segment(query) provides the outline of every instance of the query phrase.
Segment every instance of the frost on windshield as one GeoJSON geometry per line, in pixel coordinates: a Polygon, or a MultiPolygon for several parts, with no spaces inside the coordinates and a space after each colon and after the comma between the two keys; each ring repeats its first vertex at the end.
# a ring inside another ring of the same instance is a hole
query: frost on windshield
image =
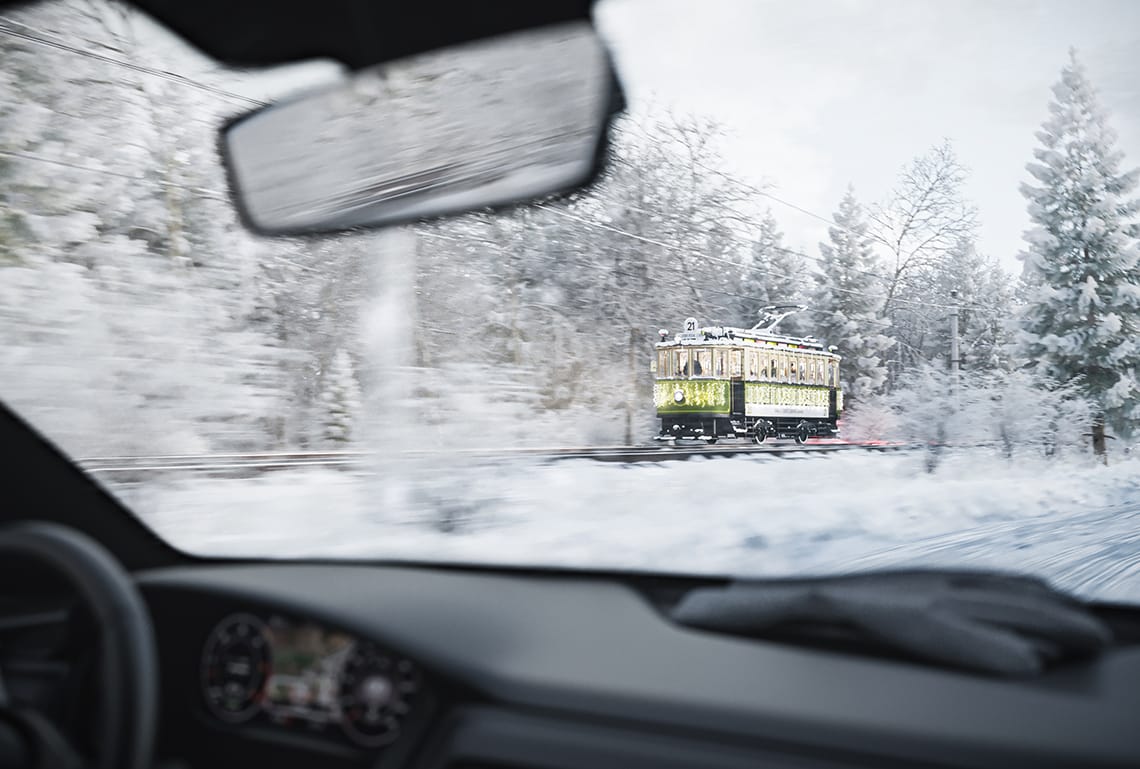
{"type": "Polygon", "coordinates": [[[394,230],[301,240],[252,238],[235,217],[216,152],[218,127],[272,95],[265,81],[203,65],[112,6],[75,1],[38,4],[0,19],[0,398],[61,446],[173,544],[200,552],[476,560],[758,574],[843,570],[891,562],[988,565],[1036,570],[1092,593],[1140,597],[1140,544],[1133,533],[1140,494],[1132,446],[1140,401],[1140,262],[1136,176],[1118,148],[1090,76],[1059,53],[1052,102],[1044,88],[1021,163],[1027,212],[1022,274],[1007,270],[1012,254],[985,254],[967,185],[971,172],[954,142],[921,135],[891,190],[857,180],[825,210],[811,211],[769,185],[739,176],[722,149],[750,131],[678,110],[637,106],[613,128],[613,158],[598,185],[571,198],[394,230]],[[751,327],[766,306],[806,305],[781,323],[781,332],[837,348],[843,405],[838,441],[760,445],[725,439],[711,451],[657,442],[655,344],[693,316],[703,326],[751,327]],[[644,460],[650,451],[705,454],[681,463],[644,460]],[[605,446],[638,455],[621,461],[595,461],[605,446]],[[816,242],[804,238],[804,217],[818,223],[816,242]]]}

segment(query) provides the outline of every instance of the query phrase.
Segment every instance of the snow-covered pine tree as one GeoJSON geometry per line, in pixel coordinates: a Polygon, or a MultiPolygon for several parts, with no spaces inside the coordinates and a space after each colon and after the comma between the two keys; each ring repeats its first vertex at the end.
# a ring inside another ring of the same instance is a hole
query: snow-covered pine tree
{"type": "MultiPolygon", "coordinates": [[[[771,305],[807,303],[803,286],[809,280],[804,258],[783,245],[783,235],[770,209],[760,220],[750,256],[745,258],[740,293],[749,298],[742,300],[740,322],[745,326],[752,326],[760,320],[760,312],[763,307],[771,305]]],[[[813,333],[813,326],[798,315],[791,315],[781,322],[778,331],[789,334],[813,333]]]]}
{"type": "Polygon", "coordinates": [[[1054,88],[1049,117],[1037,134],[1042,146],[1033,151],[1037,161],[1026,165],[1037,183],[1021,185],[1034,226],[1024,236],[1030,247],[1022,255],[1025,272],[1032,289],[1020,316],[1015,350],[1042,373],[1062,383],[1079,378],[1086,393],[1100,410],[1092,425],[1094,452],[1105,455],[1105,424],[1123,434],[1131,433],[1140,419],[1140,277],[1140,226],[1136,222],[1140,202],[1132,196],[1140,171],[1121,172],[1123,153],[1115,148],[1116,136],[1074,51],[1054,88]]]}
{"type": "Polygon", "coordinates": [[[876,277],[878,264],[872,248],[865,215],[850,186],[833,216],[834,225],[829,228],[829,243],[820,243],[821,273],[814,275],[816,284],[811,303],[816,334],[827,344],[837,346],[842,357],[841,379],[846,397],[854,404],[879,392],[887,377],[886,352],[894,342],[884,331],[887,324],[879,315],[885,299],[885,288],[882,280],[876,277]]]}
{"type": "Polygon", "coordinates": [[[360,389],[355,377],[354,366],[347,352],[343,349],[338,349],[331,361],[327,370],[321,401],[324,412],[322,421],[324,441],[331,443],[346,443],[351,439],[353,422],[359,412],[360,400],[360,389]]]}

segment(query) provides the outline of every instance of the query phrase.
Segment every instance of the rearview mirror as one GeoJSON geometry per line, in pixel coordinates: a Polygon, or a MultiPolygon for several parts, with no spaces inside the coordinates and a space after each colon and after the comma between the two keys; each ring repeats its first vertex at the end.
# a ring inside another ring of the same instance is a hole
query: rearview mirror
{"type": "Polygon", "coordinates": [[[391,224],[517,202],[577,188],[593,179],[600,169],[609,122],[621,100],[609,56],[590,23],[577,22],[523,32],[412,57],[354,73],[348,81],[246,115],[223,129],[223,150],[230,181],[247,225],[264,234],[289,234],[391,224]]]}

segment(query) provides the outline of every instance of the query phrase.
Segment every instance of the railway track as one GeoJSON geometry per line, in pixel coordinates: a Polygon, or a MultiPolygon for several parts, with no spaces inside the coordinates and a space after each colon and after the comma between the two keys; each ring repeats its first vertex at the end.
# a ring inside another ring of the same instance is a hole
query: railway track
{"type": "Polygon", "coordinates": [[[412,450],[384,454],[356,451],[237,453],[233,454],[141,456],[123,456],[81,459],[76,463],[88,473],[105,476],[163,472],[226,473],[242,471],[252,474],[277,470],[308,467],[362,468],[376,462],[402,458],[429,458],[452,459],[461,456],[482,459],[526,458],[544,461],[575,459],[624,463],[679,461],[700,457],[712,458],[745,455],[758,455],[775,457],[853,451],[889,451],[907,448],[903,445],[810,444],[786,444],[754,445],[749,444],[680,446],[667,445],[559,448],[412,450]]]}

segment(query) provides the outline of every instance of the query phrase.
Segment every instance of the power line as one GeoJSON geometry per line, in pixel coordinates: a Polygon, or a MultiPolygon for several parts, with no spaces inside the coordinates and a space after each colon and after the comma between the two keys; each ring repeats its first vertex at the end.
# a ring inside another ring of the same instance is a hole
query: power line
{"type": "MultiPolygon", "coordinates": [[[[209,120],[198,117],[193,117],[185,115],[178,115],[178,121],[180,124],[187,123],[192,123],[203,126],[214,132],[218,129],[223,118],[209,120]]],[[[40,107],[56,115],[77,120],[85,120],[86,118],[76,114],[56,108],[55,106],[46,105],[40,102],[36,102],[36,106],[40,107]]],[[[6,106],[24,106],[24,102],[11,101],[3,102],[6,106]]]]}
{"type": "MultiPolygon", "coordinates": [[[[754,194],[768,199],[804,214],[810,217],[859,237],[861,234],[843,225],[838,224],[834,219],[817,213],[774,195],[760,188],[738,179],[734,179],[735,184],[754,194]]],[[[695,161],[695,165],[711,173],[723,173],[695,161]]]]}
{"type": "MultiPolygon", "coordinates": [[[[140,183],[152,183],[167,187],[189,191],[207,198],[226,202],[230,199],[222,193],[204,188],[182,185],[157,179],[146,179],[103,168],[78,164],[29,153],[0,150],[0,156],[7,156],[121,178],[140,183]]],[[[574,219],[584,224],[616,233],[673,251],[725,264],[737,268],[750,269],[774,277],[799,281],[803,276],[792,276],[752,266],[739,265],[727,259],[703,254],[696,251],[625,231],[607,224],[596,222],[538,202],[537,207],[574,219]]],[[[703,291],[749,300],[754,298],[746,295],[705,287],[698,287],[703,291]]],[[[903,304],[951,309],[953,305],[913,302],[896,298],[895,302],[903,304]]],[[[867,298],[871,296],[851,289],[833,287],[837,290],[867,298]]],[[[433,233],[419,233],[456,242],[467,242],[462,239],[452,238],[433,233]]],[[[959,305],[963,309],[973,309],[979,312],[989,312],[988,308],[972,305],[959,305]]],[[[814,313],[827,314],[822,311],[808,310],[814,313]]],[[[628,277],[641,277],[628,272],[628,277]]],[[[675,274],[686,276],[674,269],[675,274]]]]}
{"type": "MultiPolygon", "coordinates": [[[[793,255],[825,265],[825,260],[821,257],[816,256],[784,246],[774,246],[770,249],[781,253],[793,255]]],[[[874,279],[889,287],[893,281],[889,276],[876,272],[852,268],[851,271],[874,279]]],[[[620,205],[624,208],[651,216],[659,216],[660,212],[648,210],[623,201],[620,205]]],[[[953,306],[914,302],[896,298],[892,301],[905,304],[914,304],[926,307],[938,307],[949,310],[953,306]]],[[[830,222],[836,227],[859,237],[866,237],[865,233],[859,233],[838,223],[830,222]]],[[[742,238],[730,236],[729,239],[744,245],[753,245],[753,241],[747,241],[742,238]]],[[[748,190],[761,195],[768,195],[757,188],[741,183],[748,190]]],[[[960,305],[960,309],[974,309],[980,311],[987,310],[978,306],[960,305]]],[[[823,221],[827,220],[805,209],[799,209],[823,221]]],[[[702,164],[696,163],[700,168],[712,171],[702,164]]],[[[743,216],[737,212],[732,212],[738,216],[743,216]]],[[[716,260],[715,257],[705,257],[716,260]]],[[[740,266],[746,268],[745,264],[740,266]]]]}
{"type": "Polygon", "coordinates": [[[99,167],[80,164],[48,157],[32,153],[6,150],[0,150],[0,156],[10,157],[37,162],[120,178],[144,184],[156,184],[160,186],[192,192],[207,198],[228,202],[229,198],[223,193],[213,190],[188,185],[184,185],[159,179],[148,179],[99,167]]]}
{"type": "MultiPolygon", "coordinates": [[[[821,257],[811,255],[804,252],[793,249],[783,246],[771,246],[772,250],[787,254],[793,255],[823,264],[826,261],[821,257]]],[[[882,274],[865,270],[855,269],[851,271],[861,274],[889,283],[891,278],[882,274]]],[[[650,211],[628,203],[621,203],[624,208],[651,216],[659,215],[660,212],[650,211]]],[[[748,245],[752,245],[751,241],[747,242],[738,237],[733,237],[732,240],[748,245]]],[[[847,231],[854,233],[854,231],[848,230],[847,231]]]]}
{"type": "MultiPolygon", "coordinates": [[[[703,293],[711,293],[727,297],[749,301],[755,298],[738,292],[733,292],[700,284],[689,284],[694,288],[703,293]]],[[[471,242],[467,239],[443,235],[435,232],[420,232],[421,235],[466,245],[471,242]]],[[[666,264],[654,264],[654,269],[663,270],[683,278],[689,278],[680,269],[666,264]]],[[[609,273],[637,279],[646,277],[635,273],[618,269],[610,269],[609,273]]],[[[876,326],[887,328],[892,324],[888,321],[875,319],[863,322],[876,326]]],[[[827,311],[808,308],[804,312],[817,315],[829,316],[833,313],[827,311]]],[[[506,249],[493,241],[479,240],[485,244],[490,245],[501,251],[506,249]]],[[[728,311],[729,307],[719,304],[716,309],[728,311]]]]}
{"type": "Polygon", "coordinates": [[[62,41],[44,36],[44,32],[7,17],[0,17],[0,33],[19,39],[128,69],[140,73],[149,75],[226,98],[245,102],[257,106],[268,106],[267,102],[208,85],[176,73],[138,64],[67,44],[62,41]],[[17,24],[30,32],[22,32],[6,25],[17,24]]]}
{"type": "MultiPolygon", "coordinates": [[[[688,248],[671,244],[624,230],[605,223],[596,222],[560,208],[555,208],[543,203],[536,203],[535,206],[593,227],[602,229],[669,250],[674,252],[691,255],[706,260],[723,263],[738,269],[750,269],[769,276],[796,281],[802,280],[803,276],[793,276],[748,265],[741,265],[725,258],[704,254],[688,248]]],[[[894,302],[922,307],[935,307],[943,309],[951,309],[954,305],[946,305],[930,302],[919,302],[895,298],[894,302]]],[[[864,292],[835,286],[834,290],[856,296],[867,298],[878,298],[864,292]]],[[[979,306],[957,305],[984,312],[989,310],[979,306]]]]}

